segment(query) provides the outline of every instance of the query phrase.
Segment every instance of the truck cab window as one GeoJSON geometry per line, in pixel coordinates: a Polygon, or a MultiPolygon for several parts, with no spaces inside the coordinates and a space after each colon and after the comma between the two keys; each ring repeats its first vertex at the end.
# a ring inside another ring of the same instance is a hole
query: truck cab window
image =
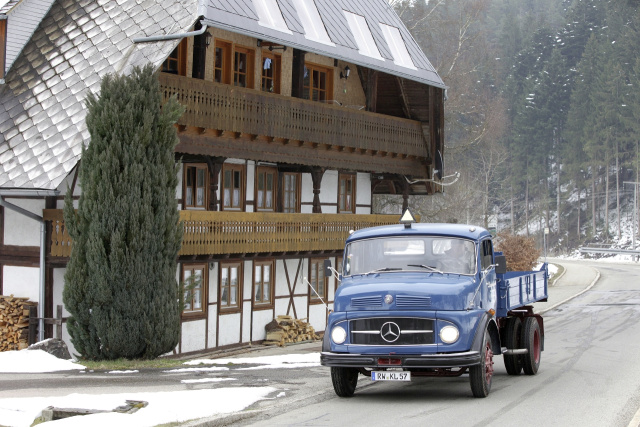
{"type": "Polygon", "coordinates": [[[482,241],[482,264],[481,264],[483,271],[493,264],[493,251],[492,244],[491,240],[487,239],[487,240],[482,241]]]}

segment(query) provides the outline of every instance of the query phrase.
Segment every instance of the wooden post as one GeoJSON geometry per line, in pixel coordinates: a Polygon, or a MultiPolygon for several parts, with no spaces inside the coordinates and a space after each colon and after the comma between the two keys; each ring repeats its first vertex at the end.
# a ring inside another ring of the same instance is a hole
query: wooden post
{"type": "Polygon", "coordinates": [[[56,338],[61,340],[62,338],[62,305],[57,305],[56,314],[56,338]]]}
{"type": "Polygon", "coordinates": [[[31,345],[37,342],[38,331],[37,328],[38,324],[37,309],[37,305],[29,306],[29,316],[28,339],[28,344],[31,345]]]}
{"type": "Polygon", "coordinates": [[[322,168],[313,167],[311,173],[312,180],[313,186],[313,191],[314,195],[312,213],[322,213],[320,198],[321,183],[323,176],[324,172],[326,171],[322,168]]]}
{"type": "Polygon", "coordinates": [[[293,49],[292,77],[292,83],[291,96],[297,98],[303,98],[304,76],[304,68],[305,58],[306,52],[298,49],[293,49]]]}

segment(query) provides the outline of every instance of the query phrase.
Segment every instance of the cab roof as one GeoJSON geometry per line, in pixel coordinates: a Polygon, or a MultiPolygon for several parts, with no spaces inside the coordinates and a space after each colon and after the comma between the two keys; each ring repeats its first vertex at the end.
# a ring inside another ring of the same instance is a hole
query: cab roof
{"type": "Polygon", "coordinates": [[[427,235],[449,237],[457,237],[478,240],[490,236],[490,233],[484,228],[472,225],[437,223],[413,223],[409,228],[402,224],[374,227],[358,230],[351,234],[347,240],[347,243],[356,240],[371,238],[398,236],[408,236],[427,235]]]}

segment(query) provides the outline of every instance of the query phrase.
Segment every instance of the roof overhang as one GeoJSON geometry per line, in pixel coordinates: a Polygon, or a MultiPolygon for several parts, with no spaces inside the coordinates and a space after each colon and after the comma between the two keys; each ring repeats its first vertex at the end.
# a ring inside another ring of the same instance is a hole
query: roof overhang
{"type": "Polygon", "coordinates": [[[254,19],[209,6],[204,11],[204,17],[202,24],[270,42],[333,58],[424,84],[440,88],[446,89],[446,85],[434,69],[419,68],[415,70],[397,65],[393,60],[387,59],[380,60],[363,55],[356,49],[337,43],[331,45],[318,42],[308,39],[301,33],[293,31],[286,33],[261,25],[254,19]]]}

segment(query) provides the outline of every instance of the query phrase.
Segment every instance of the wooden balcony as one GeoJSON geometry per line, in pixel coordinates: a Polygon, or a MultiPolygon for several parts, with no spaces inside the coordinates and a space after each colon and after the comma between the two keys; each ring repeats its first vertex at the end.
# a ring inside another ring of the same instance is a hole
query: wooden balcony
{"type": "MultiPolygon", "coordinates": [[[[275,140],[287,145],[287,154],[292,155],[291,147],[310,146],[317,150],[312,154],[307,154],[309,160],[317,160],[318,153],[333,152],[340,154],[339,160],[351,154],[361,156],[362,166],[372,162],[374,171],[420,175],[425,175],[429,156],[423,128],[420,122],[386,115],[373,113],[338,105],[321,103],[259,91],[163,73],[159,73],[163,101],[175,95],[179,103],[185,107],[185,112],[178,122],[180,129],[187,130],[201,138],[197,142],[193,136],[181,136],[181,148],[188,152],[186,148],[190,146],[194,154],[206,154],[206,146],[223,134],[247,135],[248,140],[255,143],[265,140],[271,142],[275,140]]],[[[212,155],[229,155],[233,153],[219,154],[224,147],[217,146],[212,155]]],[[[247,153],[251,148],[237,154],[252,158],[247,153]]],[[[266,150],[262,147],[255,151],[263,156],[266,150]]],[[[328,164],[335,165],[335,157],[327,160],[328,164]]],[[[282,153],[274,153],[275,158],[282,158],[282,153]]],[[[270,160],[263,157],[256,160],[270,160]]]]}
{"type": "MultiPolygon", "coordinates": [[[[307,214],[258,213],[195,211],[181,211],[180,215],[184,228],[183,242],[179,255],[194,256],[217,256],[227,254],[296,253],[317,253],[325,251],[338,251],[342,249],[350,231],[368,227],[398,223],[399,215],[307,214]]],[[[49,236],[48,254],[53,257],[70,257],[72,243],[65,227],[62,210],[45,209],[43,218],[51,224],[49,236]]]]}

